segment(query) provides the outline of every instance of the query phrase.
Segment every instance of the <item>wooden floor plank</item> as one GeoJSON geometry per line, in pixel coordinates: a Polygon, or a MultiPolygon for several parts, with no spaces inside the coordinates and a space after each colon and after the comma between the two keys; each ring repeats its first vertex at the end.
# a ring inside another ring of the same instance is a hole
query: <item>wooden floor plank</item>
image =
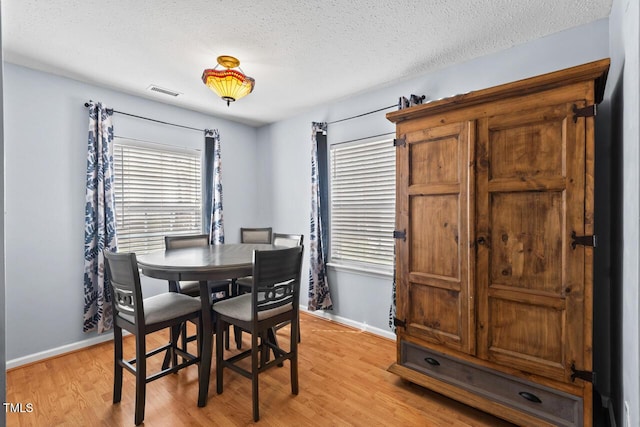
{"type": "MultiPolygon", "coordinates": [[[[512,425],[504,421],[402,380],[386,370],[395,358],[395,342],[302,312],[301,323],[302,342],[299,347],[299,373],[300,391],[298,396],[291,395],[288,361],[283,368],[274,368],[260,375],[260,425],[268,427],[309,426],[453,426],[495,427],[512,425]]],[[[93,347],[11,370],[7,374],[7,402],[33,404],[33,412],[7,413],[7,426],[133,426],[135,389],[133,376],[125,371],[122,400],[119,404],[112,405],[113,373],[113,344],[108,342],[93,347]]],[[[191,367],[148,384],[144,426],[245,426],[252,423],[251,398],[251,381],[227,369],[224,373],[224,393],[218,396],[215,391],[215,366],[213,366],[207,407],[197,408],[197,366],[191,367]]],[[[161,332],[148,337],[147,345],[155,347],[164,344],[168,335],[161,332]]],[[[125,337],[125,354],[134,357],[134,337],[125,337]]],[[[286,348],[288,327],[277,332],[281,342],[286,348]]],[[[150,369],[158,369],[162,358],[149,361],[150,369]]],[[[244,347],[249,345],[248,335],[244,336],[244,347]]]]}

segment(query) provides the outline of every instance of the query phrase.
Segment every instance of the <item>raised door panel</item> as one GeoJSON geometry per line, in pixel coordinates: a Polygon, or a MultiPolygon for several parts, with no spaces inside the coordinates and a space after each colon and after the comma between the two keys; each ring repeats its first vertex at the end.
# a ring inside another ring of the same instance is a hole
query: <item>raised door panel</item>
{"type": "Polygon", "coordinates": [[[399,229],[406,230],[407,240],[398,242],[397,273],[398,315],[405,321],[406,327],[403,331],[408,335],[470,353],[474,352],[473,326],[473,305],[468,301],[472,295],[473,270],[469,265],[470,260],[468,250],[470,243],[469,211],[472,207],[470,200],[470,183],[473,151],[472,138],[475,129],[470,122],[463,122],[403,134],[407,145],[398,149],[398,206],[397,225],[399,229]]]}
{"type": "Polygon", "coordinates": [[[585,143],[584,122],[574,123],[572,110],[574,102],[484,118],[478,121],[477,215],[478,355],[482,358],[556,380],[571,382],[571,365],[583,366],[585,344],[584,330],[585,303],[584,250],[571,244],[572,231],[582,235],[585,225],[585,143]]]}

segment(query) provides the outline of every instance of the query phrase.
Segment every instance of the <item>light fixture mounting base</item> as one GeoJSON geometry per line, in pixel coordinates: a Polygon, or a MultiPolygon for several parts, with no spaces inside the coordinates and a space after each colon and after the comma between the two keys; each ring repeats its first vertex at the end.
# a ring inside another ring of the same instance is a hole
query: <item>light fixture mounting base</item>
{"type": "Polygon", "coordinates": [[[222,66],[229,69],[238,67],[240,65],[240,61],[236,58],[232,56],[222,55],[217,58],[217,62],[222,66]]]}

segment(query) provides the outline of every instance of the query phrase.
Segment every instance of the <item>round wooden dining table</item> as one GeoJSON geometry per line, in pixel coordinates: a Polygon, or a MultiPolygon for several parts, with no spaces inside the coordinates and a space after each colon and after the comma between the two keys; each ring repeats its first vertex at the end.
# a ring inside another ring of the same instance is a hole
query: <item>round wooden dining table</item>
{"type": "Polygon", "coordinates": [[[199,281],[202,308],[203,330],[202,349],[199,376],[199,390],[198,407],[204,407],[207,401],[212,357],[212,336],[213,332],[212,305],[212,300],[207,281],[230,279],[252,275],[254,250],[266,250],[281,249],[282,247],[269,244],[222,244],[203,247],[192,247],[161,250],[137,256],[138,264],[143,275],[154,278],[168,280],[170,289],[177,288],[177,281],[199,281]]]}

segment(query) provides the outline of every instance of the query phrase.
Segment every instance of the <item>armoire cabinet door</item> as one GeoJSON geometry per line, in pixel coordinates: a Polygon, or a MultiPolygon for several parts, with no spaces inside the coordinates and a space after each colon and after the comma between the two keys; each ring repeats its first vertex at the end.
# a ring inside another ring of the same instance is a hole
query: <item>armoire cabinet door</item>
{"type": "Polygon", "coordinates": [[[462,122],[409,132],[403,135],[407,145],[397,148],[397,227],[401,230],[406,230],[406,241],[400,241],[396,247],[397,269],[398,317],[406,321],[403,333],[471,354],[474,348],[473,305],[469,301],[473,280],[473,270],[469,259],[470,212],[473,212],[471,173],[475,122],[462,122]]]}
{"type": "Polygon", "coordinates": [[[477,136],[476,198],[477,286],[478,318],[477,326],[478,357],[557,380],[571,382],[571,364],[583,369],[585,342],[585,283],[584,247],[572,246],[572,231],[581,236],[585,229],[585,119],[573,120],[573,105],[585,103],[576,101],[478,119],[477,136]]]}

